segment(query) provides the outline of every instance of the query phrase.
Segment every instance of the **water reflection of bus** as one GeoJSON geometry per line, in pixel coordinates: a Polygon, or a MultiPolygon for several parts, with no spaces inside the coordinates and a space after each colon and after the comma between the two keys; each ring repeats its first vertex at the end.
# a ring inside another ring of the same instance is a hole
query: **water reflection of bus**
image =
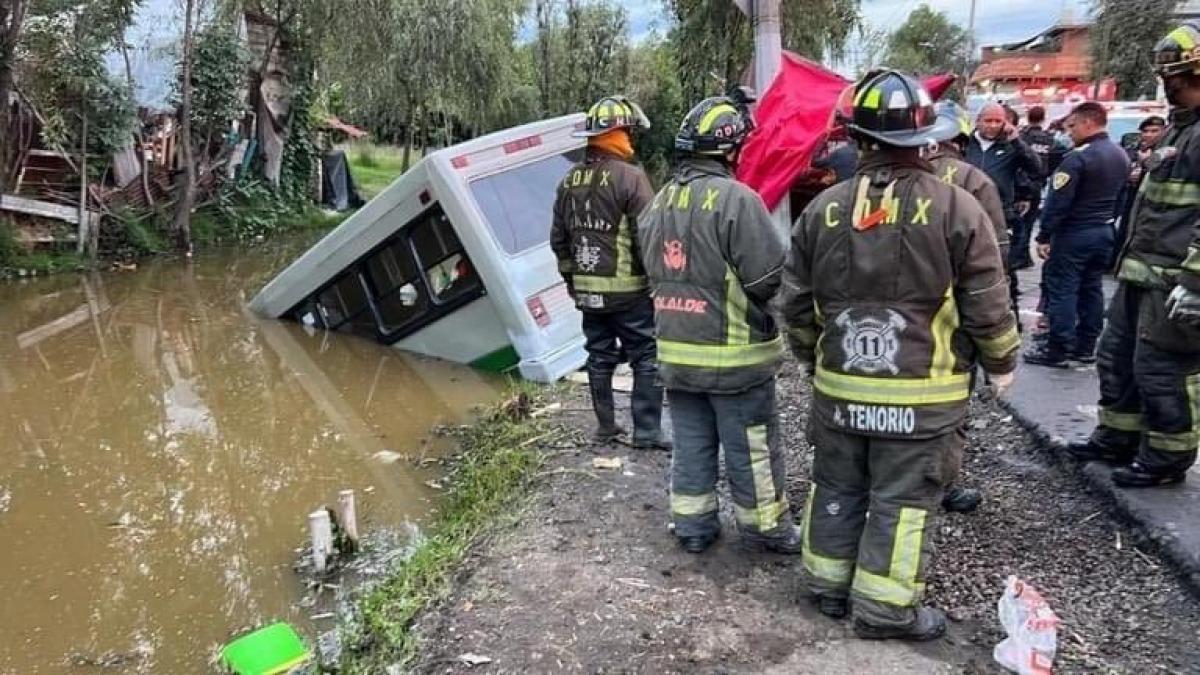
{"type": "Polygon", "coordinates": [[[552,206],[558,181],[583,154],[583,141],[570,136],[582,123],[583,115],[573,115],[510,129],[431,153],[272,280],[251,303],[252,310],[269,317],[292,319],[313,327],[354,333],[404,349],[501,372],[515,368],[529,380],[552,381],[581,366],[585,358],[579,315],[567,293],[548,243],[552,206]]]}

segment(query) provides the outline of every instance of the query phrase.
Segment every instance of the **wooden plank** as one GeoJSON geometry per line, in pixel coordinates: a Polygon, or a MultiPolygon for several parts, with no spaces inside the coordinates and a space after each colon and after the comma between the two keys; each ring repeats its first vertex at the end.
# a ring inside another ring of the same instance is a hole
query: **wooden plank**
{"type": "Polygon", "coordinates": [[[91,309],[87,304],[83,304],[71,312],[52,321],[18,335],[17,340],[19,349],[26,349],[63,332],[71,329],[88,321],[92,314],[91,309]]]}
{"type": "Polygon", "coordinates": [[[0,197],[0,210],[10,211],[30,215],[61,220],[78,226],[79,220],[78,208],[6,194],[0,197]]]}

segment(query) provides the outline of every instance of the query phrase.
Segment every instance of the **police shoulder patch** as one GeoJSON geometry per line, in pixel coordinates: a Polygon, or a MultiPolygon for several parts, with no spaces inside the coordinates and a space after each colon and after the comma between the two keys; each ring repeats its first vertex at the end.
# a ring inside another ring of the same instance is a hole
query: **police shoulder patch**
{"type": "Polygon", "coordinates": [[[1060,171],[1056,171],[1053,177],[1052,185],[1054,190],[1060,190],[1069,183],[1071,178],[1070,174],[1060,171]]]}

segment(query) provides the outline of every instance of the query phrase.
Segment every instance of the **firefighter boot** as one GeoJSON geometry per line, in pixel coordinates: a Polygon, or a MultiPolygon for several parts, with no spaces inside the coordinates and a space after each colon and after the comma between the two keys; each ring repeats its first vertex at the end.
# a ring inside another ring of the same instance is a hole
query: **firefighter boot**
{"type": "Polygon", "coordinates": [[[772,552],[790,555],[800,554],[802,546],[802,534],[799,528],[787,519],[772,530],[765,532],[754,532],[746,530],[742,532],[742,544],[745,549],[752,552],[772,552]]]}
{"type": "Polygon", "coordinates": [[[634,428],[632,444],[634,448],[656,450],[671,450],[671,443],[663,439],[661,425],[663,402],[663,389],[655,381],[656,375],[652,372],[634,372],[631,400],[631,410],[634,428]]]}
{"type": "Polygon", "coordinates": [[[945,494],[942,501],[942,506],[947,512],[960,513],[965,513],[972,512],[978,507],[982,500],[982,493],[977,489],[954,486],[948,489],[945,494]]]}
{"type": "Polygon", "coordinates": [[[612,386],[613,376],[612,372],[589,370],[588,374],[589,386],[593,408],[597,421],[597,427],[593,436],[594,440],[601,443],[610,441],[624,433],[624,429],[617,425],[615,417],[615,404],[612,386]]]}
{"type": "Polygon", "coordinates": [[[849,612],[849,603],[848,598],[828,595],[815,595],[811,598],[820,613],[828,617],[836,619],[842,619],[846,617],[849,612]]]}
{"type": "Polygon", "coordinates": [[[1183,482],[1186,478],[1187,469],[1176,469],[1163,472],[1149,470],[1136,461],[1128,466],[1116,468],[1112,473],[1113,483],[1124,488],[1137,488],[1165,486],[1183,482]]]}
{"type": "Polygon", "coordinates": [[[1086,442],[1073,442],[1067,445],[1067,453],[1074,459],[1081,462],[1096,461],[1105,461],[1120,465],[1130,464],[1136,454],[1136,448],[1112,448],[1098,442],[1090,437],[1086,442]]]}
{"type": "Polygon", "coordinates": [[[901,628],[873,626],[856,619],[854,623],[854,629],[857,636],[863,639],[898,639],[916,641],[927,641],[937,639],[945,633],[946,627],[946,617],[943,611],[933,608],[921,607],[916,609],[916,617],[913,623],[906,627],[901,628]]]}

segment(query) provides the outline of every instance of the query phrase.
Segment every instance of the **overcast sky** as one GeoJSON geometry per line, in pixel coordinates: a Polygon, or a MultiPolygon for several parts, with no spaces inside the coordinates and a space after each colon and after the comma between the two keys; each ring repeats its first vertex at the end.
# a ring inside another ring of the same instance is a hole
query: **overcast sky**
{"type": "MultiPolygon", "coordinates": [[[[976,35],[979,44],[984,45],[1017,41],[1034,35],[1055,23],[1067,12],[1078,20],[1087,17],[1089,4],[1087,0],[979,0],[976,15],[976,35]]],[[[873,27],[890,32],[900,26],[911,12],[924,3],[945,13],[951,21],[967,26],[971,0],[861,0],[861,11],[866,22],[873,27]]],[[[639,39],[655,28],[662,30],[666,23],[662,0],[628,0],[625,4],[629,13],[634,39],[639,39]]],[[[848,46],[852,51],[855,43],[852,39],[848,46]]]]}

